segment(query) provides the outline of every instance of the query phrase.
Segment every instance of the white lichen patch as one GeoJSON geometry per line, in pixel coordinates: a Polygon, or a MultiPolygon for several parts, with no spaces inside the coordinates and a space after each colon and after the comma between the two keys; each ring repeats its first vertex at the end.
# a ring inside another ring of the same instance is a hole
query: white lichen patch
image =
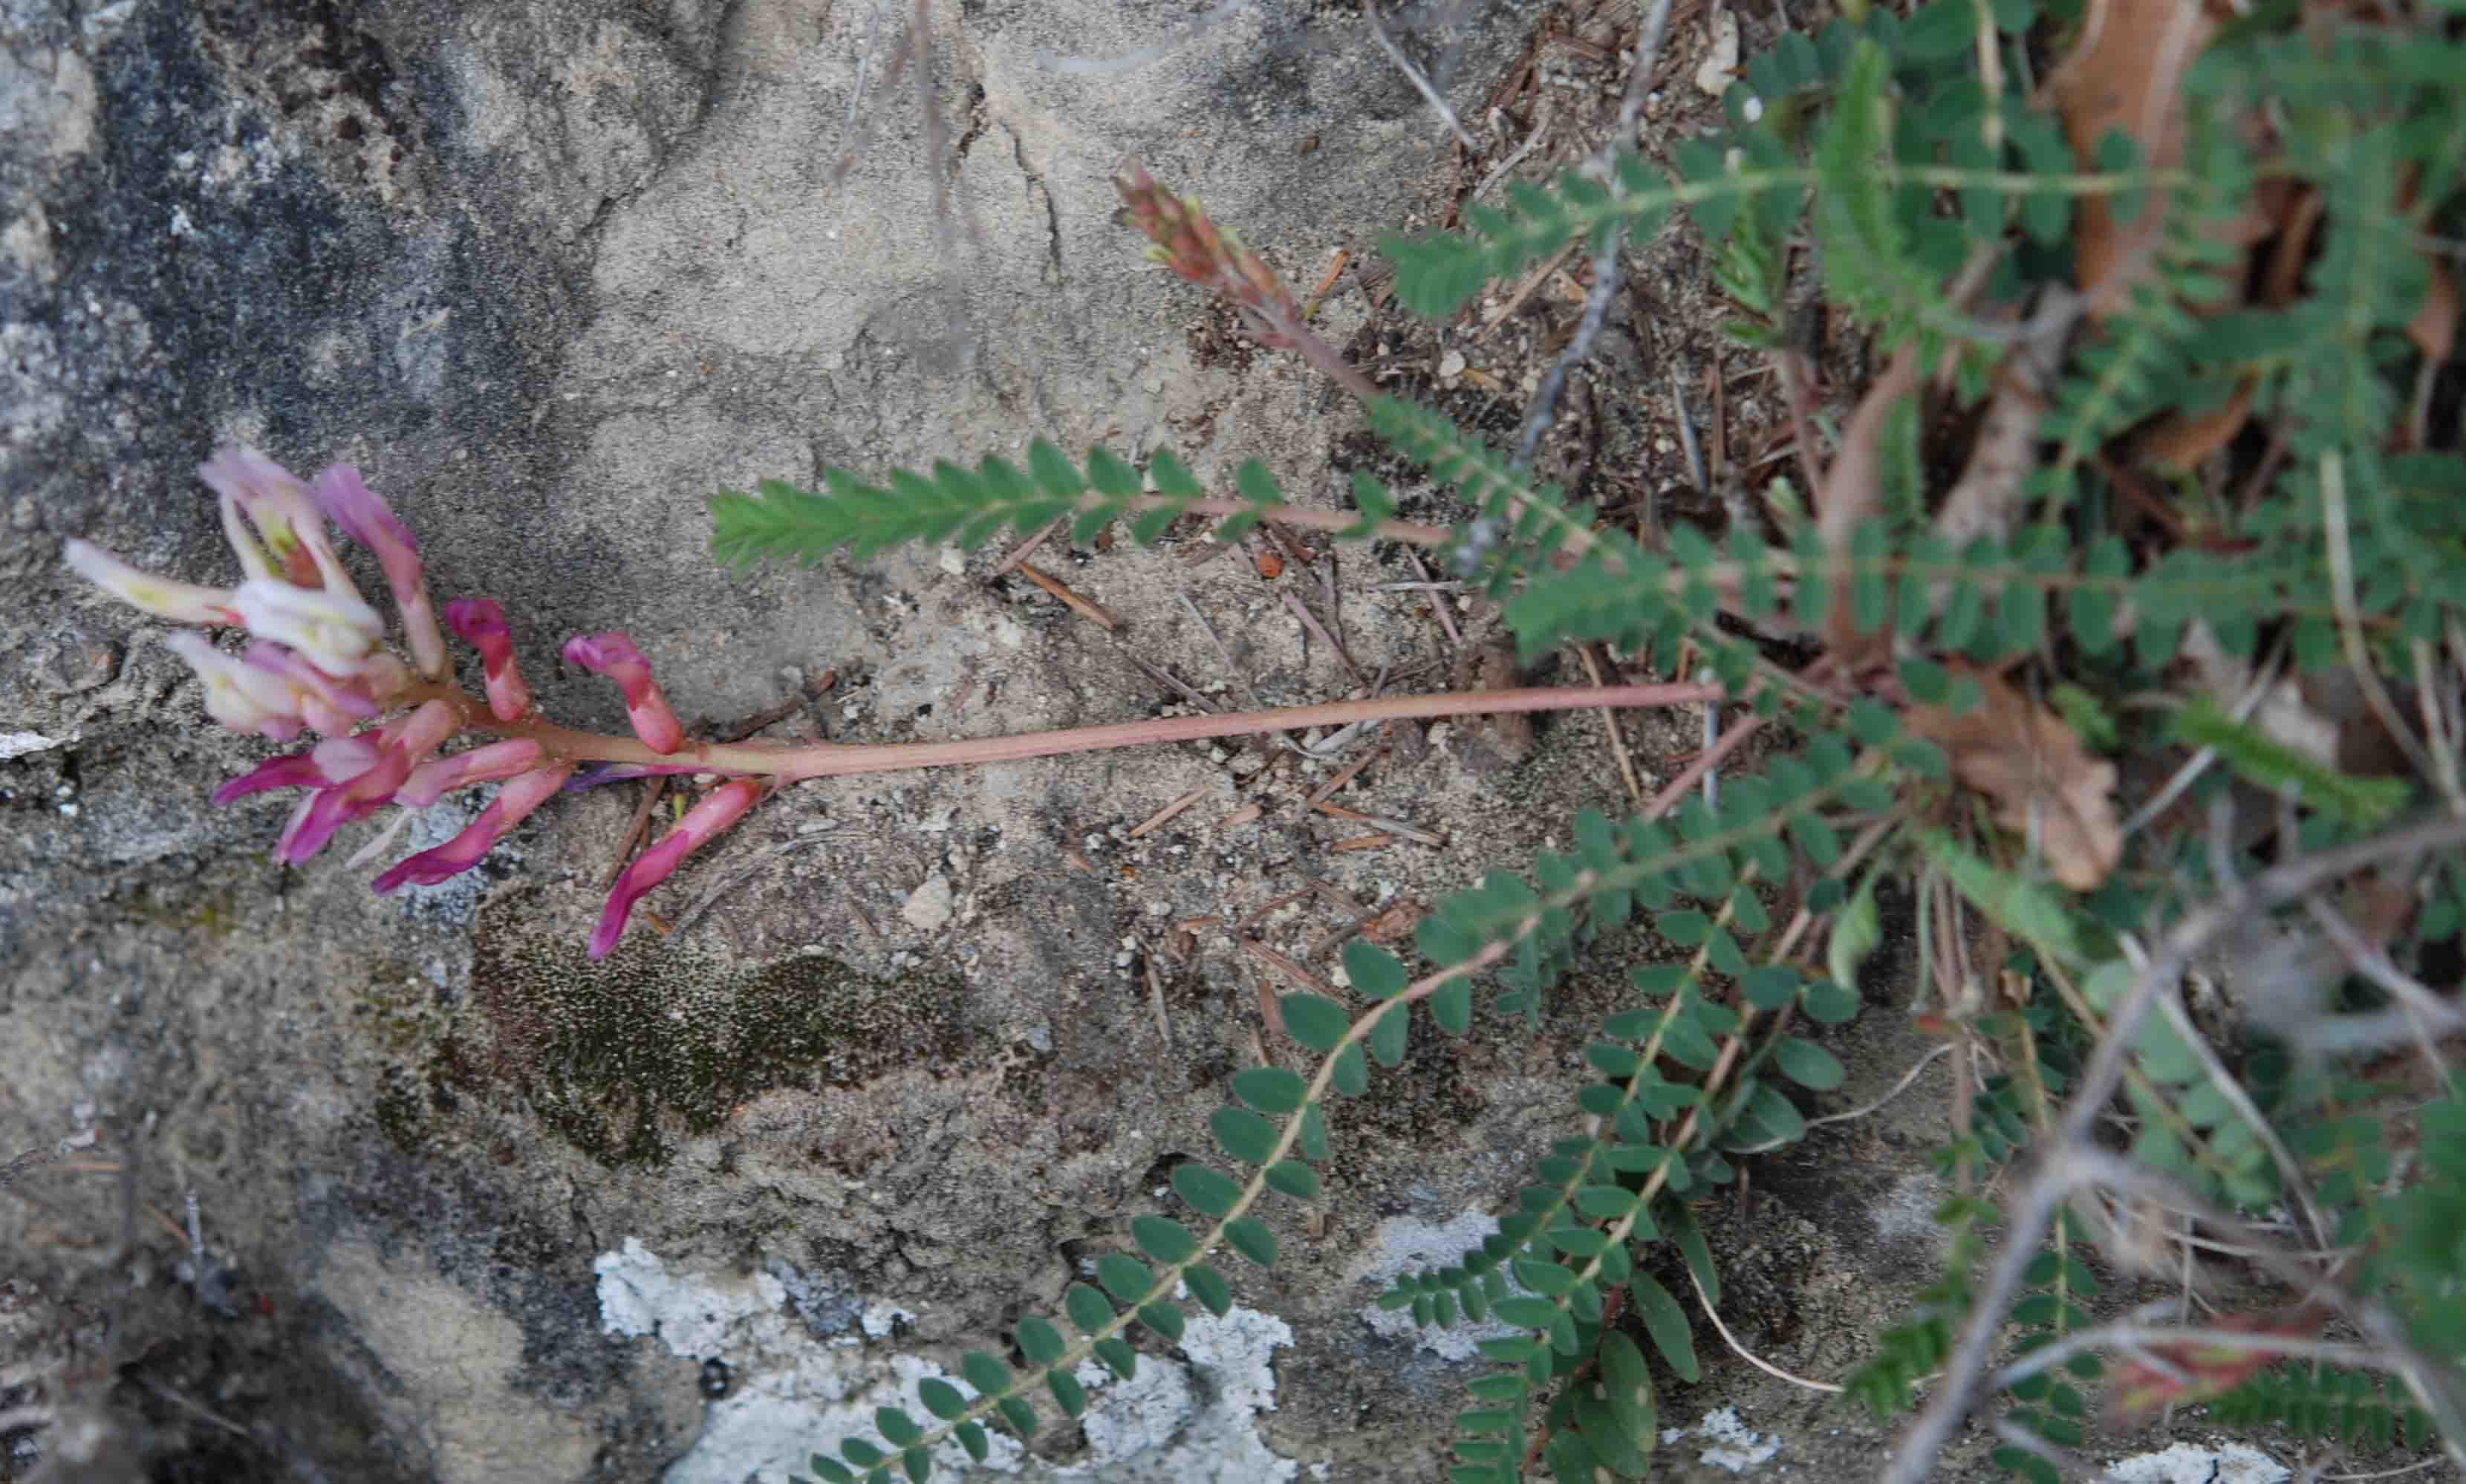
{"type": "Polygon", "coordinates": [[[2120,1484],[2283,1484],[2292,1477],[2290,1471],[2254,1448],[2237,1443],[2221,1443],[2208,1447],[2179,1442],[2163,1450],[2136,1455],[2112,1464],[2108,1473],[2120,1484]]]}
{"type": "MultiPolygon", "coordinates": [[[[1408,1217],[1390,1217],[1379,1222],[1352,1281],[1383,1292],[1404,1273],[1454,1266],[1499,1229],[1495,1218],[1469,1210],[1442,1225],[1408,1217]]],[[[1453,1362],[1477,1360],[1479,1341],[1511,1337],[1524,1333],[1493,1321],[1476,1324],[1460,1321],[1447,1329],[1418,1327],[1408,1310],[1381,1310],[1373,1300],[1357,1312],[1373,1332],[1390,1340],[1410,1338],[1415,1344],[1453,1362]]]]}
{"type": "MultiPolygon", "coordinates": [[[[874,1408],[894,1405],[924,1421],[918,1383],[935,1377],[971,1390],[930,1361],[888,1345],[872,1347],[847,1332],[824,1338],[796,1316],[814,1279],[786,1282],[775,1272],[711,1274],[674,1271],[637,1239],[595,1260],[603,1329],[610,1334],[652,1338],[681,1360],[723,1360],[731,1370],[731,1392],[706,1406],[702,1433],[690,1450],[665,1473],[663,1484],[741,1484],[750,1477],[773,1484],[849,1434],[873,1438],[874,1408]]],[[[1126,1383],[1089,1363],[1079,1374],[1092,1395],[1082,1427],[1089,1448],[1085,1457],[1058,1470],[1026,1458],[1017,1444],[995,1432],[986,1468],[1007,1474],[1098,1484],[1267,1484],[1297,1478],[1300,1465],[1270,1452],[1257,1431],[1257,1414],[1276,1408],[1272,1351],[1292,1344],[1290,1328],[1279,1318],[1236,1307],[1222,1320],[1200,1313],[1189,1319],[1175,1364],[1145,1357],[1126,1383]]],[[[865,1336],[886,1337],[908,1313],[878,1302],[854,1305],[865,1336]]],[[[936,1450],[937,1472],[957,1475],[968,1462],[954,1443],[936,1450]]]]}
{"type": "Polygon", "coordinates": [[[1692,1437],[1706,1445],[1698,1453],[1698,1462],[1735,1473],[1744,1473],[1769,1461],[1779,1453],[1782,1445],[1778,1438],[1760,1434],[1746,1427],[1734,1405],[1706,1412],[1695,1428],[1669,1428],[1661,1433],[1662,1446],[1672,1447],[1692,1437]]]}

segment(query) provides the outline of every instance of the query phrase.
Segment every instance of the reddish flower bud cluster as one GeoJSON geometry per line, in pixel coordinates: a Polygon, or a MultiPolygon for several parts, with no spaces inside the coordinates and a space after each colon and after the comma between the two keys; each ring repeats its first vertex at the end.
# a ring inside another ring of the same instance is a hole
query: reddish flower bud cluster
{"type": "MultiPolygon", "coordinates": [[[[442,751],[475,723],[477,701],[446,685],[451,665],[413,534],[349,465],[331,466],[309,486],[255,450],[226,447],[201,467],[244,575],[235,589],[213,589],[153,576],[81,539],[67,542],[63,558],[80,575],[139,609],[178,622],[244,630],[251,641],[235,653],[192,631],[174,632],[165,641],[204,682],[208,714],[231,729],[286,743],[310,731],[325,738],[303,752],[268,760],[215,791],[217,805],[275,788],[307,790],[281,831],[275,854],[289,864],[310,859],[342,828],[392,803],[415,812],[454,791],[494,781],[497,796],[453,841],[400,861],[374,880],[378,893],[438,883],[472,867],[528,814],[577,779],[572,733],[539,724],[500,605],[482,597],[445,604],[443,624],[480,653],[491,730],[518,734],[449,753],[442,751]],[[388,625],[353,585],[326,533],[328,520],[375,555],[393,599],[411,666],[384,649],[388,625]]],[[[634,904],[691,852],[741,819],[764,794],[766,782],[736,777],[715,790],[616,880],[589,945],[594,959],[614,950],[634,904]]],[[[639,651],[619,632],[572,638],[564,658],[618,685],[635,733],[654,753],[673,753],[684,744],[684,732],[639,651]]],[[[603,772],[597,778],[698,770],[636,765],[603,772]]]]}
{"type": "Polygon", "coordinates": [[[1295,349],[1295,342],[1286,329],[1302,325],[1302,309],[1277,276],[1230,228],[1214,223],[1195,198],[1177,196],[1156,183],[1142,168],[1134,164],[1113,183],[1124,200],[1128,221],[1153,242],[1147,256],[1191,282],[1224,293],[1250,315],[1252,330],[1268,349],[1295,349]]]}

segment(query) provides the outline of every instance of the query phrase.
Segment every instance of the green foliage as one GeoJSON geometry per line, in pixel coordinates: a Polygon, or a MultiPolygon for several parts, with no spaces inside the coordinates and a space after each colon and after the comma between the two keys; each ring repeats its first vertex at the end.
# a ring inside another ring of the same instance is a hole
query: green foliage
{"type": "MultiPolygon", "coordinates": [[[[2227,777],[2285,803],[2279,858],[2388,824],[2433,795],[2434,778],[2343,773],[2201,691],[2152,705],[2193,654],[2309,674],[2365,659],[2402,686],[2426,685],[2466,612],[2466,463],[2403,445],[2405,333],[2433,287],[2424,243],[2459,234],[2466,39],[2264,11],[2210,46],[2185,82],[2180,160],[2153,167],[2120,132],[2076,161],[2060,121],[2036,107],[2045,61],[2071,44],[2078,6],[1934,0],[1901,14],[1872,5],[1747,61],[1718,135],[1674,141],[1668,173],[1637,154],[1463,209],[1463,230],[1386,241],[1401,304],[1438,318],[1568,246],[1646,239],[1683,212],[1751,347],[1789,348],[1797,264],[1871,357],[1904,348],[1946,376],[1882,420],[1878,517],[1829,543],[1795,498],[1714,538],[1681,522],[1653,548],[1430,409],[1384,396],[1366,403],[1369,428],[1469,507],[1446,551],[1469,589],[1497,603],[1527,659],[1575,639],[1669,667],[1683,654],[1788,734],[1788,750],[1657,821],[1578,815],[1571,850],[1490,873],[1427,912],[1407,958],[1357,941],[1343,956],[1351,998],[1287,994],[1277,1019],[1313,1065],[1238,1070],[1207,1125],[1218,1158],[1178,1164],[1163,1209],[1137,1215],[1053,1318],[1022,1315],[1010,1336],[1019,1366],[972,1351],[960,1378],[919,1387],[932,1428],[893,1409],[813,1471],[827,1479],[918,1477],[946,1440],[983,1459],[988,1426],[1033,1433],[1040,1396],[1072,1418],[1089,1405],[1082,1362],[1132,1375],[1134,1325],[1170,1345],[1197,1310],[1230,1311],[1222,1249],[1265,1268],[1282,1256],[1276,1201],[1316,1201],[1328,1164],[1330,1109],[1405,1063],[1417,1026],[1468,1036],[1480,1007],[1537,1029],[1548,993],[1610,934],[1643,928],[1684,956],[1644,966],[1588,1040],[1570,1123],[1510,1199],[1493,1236],[1378,1296],[1420,1325],[1503,1324],[1455,1422],[1453,1481],[1508,1484],[1533,1456],[1558,1479],[1647,1476],[1660,1410],[1654,1376],[1698,1380],[1689,1304],[1720,1302],[1722,1275],[1692,1204],[1737,1180],[1740,1162],[1806,1135],[1800,1099],[1845,1084],[1823,1029],[1858,1014],[1857,975],[1887,940],[1878,882],[1918,881],[1920,981],[1962,980],[1929,1026],[1967,1047],[1965,1123],[1936,1156],[1939,1173],[1966,1192],[2047,1130],[2158,934],[2263,855],[2141,827],[2123,867],[2096,893],[2059,889],[1934,742],[1902,733],[1894,707],[1974,708],[1984,673],[2022,678],[2049,722],[2099,753],[2199,750],[2227,777]],[[2121,285],[2054,347],[2028,483],[1994,532],[1953,541],[1935,532],[1945,433],[1984,419],[2023,305],[2074,324],[2073,254],[2088,202],[2157,229],[2121,285]],[[2138,429],[2212,409],[2242,386],[2280,449],[2231,500],[2202,480],[2152,493],[2128,456],[2138,429]],[[2247,302],[2242,238],[2265,182],[2318,197],[2323,233],[2285,302],[2247,302]],[[1775,661],[1773,637],[1836,637],[1835,600],[1853,633],[1892,654],[1891,678],[1866,691],[1775,661]],[[1930,946],[1937,911],[1976,931],[1930,946]]],[[[2117,1110],[2135,1158],[2229,1207],[2295,1202],[2280,1149],[2352,1260],[2353,1289],[2405,1315],[2412,1343],[2452,1361],[2466,1352],[2466,1102],[2425,1109],[2412,1166],[2390,1148],[2385,1094],[2296,1049],[2199,1046],[2163,1012],[2135,1031],[2117,1110]]],[[[715,548],[726,560],[864,555],[899,541],[978,542],[1069,516],[1078,538],[1117,518],[1149,542],[1211,495],[1166,454],[1141,473],[1099,449],[1079,465],[1039,441],[1021,469],[997,459],[869,483],[834,469],[818,493],[774,483],[712,498],[715,548]]],[[[1965,1193],[1942,1205],[1949,1260],[1847,1385],[1879,1418],[1906,1410],[1971,1315],[1994,1205],[1965,1193]]],[[[2431,1425],[2403,1390],[2365,1376],[2306,1367],[2255,1375],[2212,1404],[2220,1420],[2411,1448],[2431,1425]]],[[[2080,1330],[2097,1287],[2068,1215],[2034,1257],[2007,1321],[2020,1353],[2080,1330]]],[[[2005,1418],[2059,1448],[2080,1447],[2096,1354],[2013,1386],[2005,1418]]],[[[2424,875],[2418,922],[2392,960],[2466,933],[2466,869],[2424,875]]],[[[1229,537],[1280,511],[1275,483],[1252,463],[1209,506],[1229,537]]],[[[1356,474],[1355,539],[1395,517],[1394,493],[1356,474]]],[[[2052,1476],[2037,1455],[2006,1446],[1997,1463],[2032,1481],[2052,1476]]],[[[2352,983],[2323,991],[2374,1005],[2379,989],[2352,983]]]]}
{"type": "MultiPolygon", "coordinates": [[[[1091,450],[1084,466],[1074,464],[1042,438],[1030,445],[1027,470],[989,456],[974,471],[938,461],[929,476],[893,470],[886,487],[871,485],[837,466],[826,470],[824,491],[807,491],[778,481],[762,481],[753,494],[723,490],[709,497],[715,556],[737,565],[767,557],[816,563],[842,547],[859,559],[905,542],[949,541],[972,551],[1006,526],[1025,533],[1065,516],[1072,517],[1071,540],[1084,541],[1116,518],[1134,515],[1130,533],[1140,543],[1152,542],[1207,493],[1172,454],[1159,451],[1143,475],[1101,448],[1091,450]]],[[[1244,508],[1233,512],[1217,530],[1229,540],[1254,526],[1261,513],[1284,504],[1278,487],[1265,467],[1252,461],[1240,471],[1237,485],[1244,508]]]]}

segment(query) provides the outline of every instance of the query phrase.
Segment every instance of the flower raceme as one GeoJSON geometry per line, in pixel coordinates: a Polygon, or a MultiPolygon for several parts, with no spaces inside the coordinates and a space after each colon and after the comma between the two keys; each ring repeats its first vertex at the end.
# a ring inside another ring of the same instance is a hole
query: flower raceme
{"type": "MultiPolygon", "coordinates": [[[[481,654],[485,706],[450,684],[451,663],[413,533],[350,465],[332,465],[307,484],[253,449],[226,446],[200,467],[243,573],[236,587],[219,590],[149,574],[86,540],[70,539],[62,553],[70,569],[122,601],[176,623],[242,630],[250,641],[236,653],[187,629],[165,640],[204,684],[208,715],[228,729],[283,743],[312,731],[324,738],[303,752],[270,759],[214,792],[217,805],[276,789],[306,789],[277,841],[276,858],[294,865],[317,854],[338,830],[392,803],[407,812],[427,808],[454,791],[495,782],[498,794],[451,842],[403,859],[374,880],[378,893],[442,882],[474,866],[521,821],[560,791],[609,778],[700,769],[630,766],[576,778],[579,757],[559,752],[581,736],[539,722],[500,605],[482,597],[446,603],[442,625],[481,654]],[[355,587],[327,533],[328,521],[374,555],[392,596],[411,664],[386,650],[387,622],[355,587]],[[445,747],[472,729],[515,734],[448,753],[445,747]]],[[[766,781],[740,777],[718,787],[617,879],[589,943],[594,959],[614,950],[635,903],[696,849],[743,818],[768,790],[766,781]]],[[[635,735],[655,753],[671,754],[684,745],[684,732],[641,654],[623,633],[596,633],[569,640],[564,658],[618,685],[635,735]]]]}

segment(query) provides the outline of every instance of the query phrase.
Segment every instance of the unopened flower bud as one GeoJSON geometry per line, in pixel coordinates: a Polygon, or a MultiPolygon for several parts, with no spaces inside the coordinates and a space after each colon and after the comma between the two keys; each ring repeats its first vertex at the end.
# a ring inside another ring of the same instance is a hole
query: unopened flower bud
{"type": "Polygon", "coordinates": [[[616,682],[623,696],[630,723],[639,738],[655,753],[669,754],[684,744],[683,730],[641,656],[624,633],[611,632],[573,637],[562,647],[563,658],[570,663],[616,682]]]}

